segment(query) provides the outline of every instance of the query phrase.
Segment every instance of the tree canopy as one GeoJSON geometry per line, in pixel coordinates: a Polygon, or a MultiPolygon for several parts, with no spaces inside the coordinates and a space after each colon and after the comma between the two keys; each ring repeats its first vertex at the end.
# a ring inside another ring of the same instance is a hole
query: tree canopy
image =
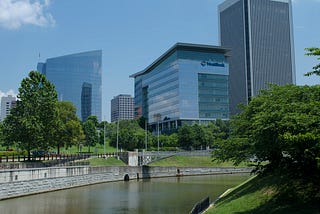
{"type": "MultiPolygon", "coordinates": [[[[145,136],[145,130],[141,128],[138,122],[138,120],[121,120],[120,122],[119,120],[118,141],[118,147],[122,149],[129,150],[140,149],[144,148],[145,136]]],[[[111,140],[110,142],[112,146],[116,147],[117,141],[117,122],[115,122],[112,127],[111,140]]]]}
{"type": "Polygon", "coordinates": [[[73,103],[72,103],[68,101],[59,101],[57,104],[57,115],[58,123],[55,129],[55,144],[57,147],[58,155],[60,152],[60,147],[64,146],[69,147],[73,145],[77,145],[83,141],[85,137],[84,134],[80,120],[77,116],[76,113],[76,108],[73,103]]]}
{"type": "Polygon", "coordinates": [[[221,141],[213,154],[214,158],[222,161],[231,160],[236,163],[250,159],[254,159],[258,162],[267,161],[269,162],[268,166],[272,168],[287,168],[296,170],[302,173],[313,173],[319,169],[320,145],[320,113],[319,109],[320,103],[320,86],[298,86],[292,85],[280,86],[272,85],[270,89],[261,91],[260,95],[253,97],[250,103],[246,106],[242,107],[243,111],[234,118],[231,122],[232,136],[226,141],[221,141]]]}
{"type": "Polygon", "coordinates": [[[28,151],[29,156],[30,158],[30,151],[34,149],[48,149],[52,141],[57,121],[56,120],[57,110],[56,112],[57,93],[53,84],[49,82],[43,74],[35,71],[31,71],[27,78],[23,79],[20,86],[18,96],[17,106],[11,110],[11,114],[7,116],[5,120],[4,119],[3,130],[5,143],[17,143],[20,148],[28,151]]]}
{"type": "Polygon", "coordinates": [[[97,130],[97,126],[99,125],[98,120],[96,116],[89,116],[85,122],[83,124],[83,128],[85,136],[85,146],[89,147],[88,148],[88,152],[90,152],[90,148],[91,146],[95,146],[99,141],[99,136],[97,130]]]}
{"type": "MultiPolygon", "coordinates": [[[[320,48],[317,48],[313,47],[311,48],[306,48],[305,50],[307,51],[306,55],[309,56],[320,56],[320,48]]],[[[305,76],[309,76],[314,74],[316,75],[320,75],[320,63],[314,66],[312,71],[306,73],[305,76]]],[[[317,60],[320,60],[320,57],[318,57],[317,60]]]]}

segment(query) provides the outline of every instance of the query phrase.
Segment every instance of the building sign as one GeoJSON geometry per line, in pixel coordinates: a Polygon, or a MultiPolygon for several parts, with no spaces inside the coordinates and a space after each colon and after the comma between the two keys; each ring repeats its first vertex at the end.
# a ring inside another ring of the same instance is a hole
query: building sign
{"type": "Polygon", "coordinates": [[[223,67],[225,67],[225,65],[226,64],[217,62],[209,61],[202,61],[201,64],[202,67],[207,66],[223,67]]]}

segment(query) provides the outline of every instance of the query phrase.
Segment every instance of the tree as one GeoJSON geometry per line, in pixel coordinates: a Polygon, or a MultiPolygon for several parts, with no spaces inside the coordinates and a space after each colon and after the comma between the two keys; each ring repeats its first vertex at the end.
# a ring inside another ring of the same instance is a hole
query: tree
{"type": "Polygon", "coordinates": [[[309,175],[315,173],[319,173],[320,141],[320,113],[319,109],[320,103],[320,86],[296,86],[292,85],[280,86],[273,85],[267,90],[262,90],[260,94],[252,99],[248,105],[242,107],[243,111],[232,120],[232,135],[230,139],[219,144],[217,149],[213,153],[215,159],[224,161],[231,160],[236,163],[253,158],[258,162],[269,161],[268,168],[275,169],[290,170],[305,175],[309,175]]]}
{"type": "Polygon", "coordinates": [[[7,116],[4,122],[4,130],[3,128],[5,142],[13,144],[14,142],[18,143],[19,147],[27,151],[29,159],[31,150],[36,149],[42,149],[47,150],[52,142],[54,138],[53,136],[57,121],[56,120],[56,113],[57,93],[53,84],[49,82],[43,74],[35,71],[31,71],[28,76],[28,77],[22,80],[18,96],[17,106],[11,110],[11,114],[7,116]]]}
{"type": "MultiPolygon", "coordinates": [[[[138,122],[138,120],[120,120],[119,123],[118,144],[119,148],[132,151],[132,150],[136,149],[140,149],[144,148],[145,134],[145,130],[141,128],[138,122]]],[[[117,141],[117,124],[118,122],[114,122],[116,123],[113,123],[113,129],[110,144],[114,147],[116,147],[117,141]]]]}
{"type": "MultiPolygon", "coordinates": [[[[304,50],[309,51],[305,54],[308,56],[320,56],[320,48],[317,48],[313,47],[311,48],[307,48],[304,50]]],[[[313,71],[308,72],[304,75],[306,76],[309,76],[314,74],[316,75],[320,75],[320,64],[318,64],[313,67],[313,71]]],[[[320,60],[320,57],[316,58],[319,60],[320,60]]]]}
{"type": "Polygon", "coordinates": [[[183,126],[179,128],[178,133],[178,145],[182,148],[188,150],[192,149],[192,146],[195,144],[194,139],[195,141],[195,136],[194,129],[189,125],[183,125],[183,126]]]}
{"type": "Polygon", "coordinates": [[[0,120],[0,143],[2,143],[3,137],[3,132],[2,134],[3,130],[3,124],[0,120]]]}
{"type": "Polygon", "coordinates": [[[57,104],[57,116],[58,122],[55,131],[55,144],[57,147],[58,155],[60,152],[60,147],[64,146],[69,147],[73,145],[79,144],[84,138],[84,133],[81,124],[80,119],[77,117],[76,112],[76,108],[71,102],[67,101],[59,101],[57,104]]]}
{"type": "Polygon", "coordinates": [[[90,152],[90,148],[91,146],[95,146],[99,141],[99,136],[97,130],[98,121],[96,116],[89,116],[85,122],[83,124],[83,128],[85,136],[85,146],[88,146],[88,152],[90,152]]]}

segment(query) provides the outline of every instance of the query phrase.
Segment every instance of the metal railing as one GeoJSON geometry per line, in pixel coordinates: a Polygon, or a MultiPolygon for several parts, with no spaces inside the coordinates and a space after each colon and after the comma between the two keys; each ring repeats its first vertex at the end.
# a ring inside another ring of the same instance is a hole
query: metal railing
{"type": "Polygon", "coordinates": [[[206,198],[197,203],[193,208],[190,213],[191,214],[197,214],[201,213],[205,210],[210,206],[210,199],[211,198],[207,197],[206,198]]]}

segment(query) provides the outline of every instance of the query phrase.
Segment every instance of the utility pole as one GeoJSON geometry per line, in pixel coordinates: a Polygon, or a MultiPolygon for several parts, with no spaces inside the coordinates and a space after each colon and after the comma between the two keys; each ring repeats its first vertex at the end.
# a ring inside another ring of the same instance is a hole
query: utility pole
{"type": "Polygon", "coordinates": [[[145,120],[145,151],[147,151],[147,120],[145,120]]]}
{"type": "Polygon", "coordinates": [[[106,145],[105,132],[106,132],[105,129],[105,125],[106,121],[105,120],[105,116],[104,119],[104,158],[106,158],[106,145]]]}
{"type": "Polygon", "coordinates": [[[117,158],[119,161],[119,153],[118,149],[119,137],[119,119],[118,117],[117,126],[117,140],[116,144],[117,158]]]}

